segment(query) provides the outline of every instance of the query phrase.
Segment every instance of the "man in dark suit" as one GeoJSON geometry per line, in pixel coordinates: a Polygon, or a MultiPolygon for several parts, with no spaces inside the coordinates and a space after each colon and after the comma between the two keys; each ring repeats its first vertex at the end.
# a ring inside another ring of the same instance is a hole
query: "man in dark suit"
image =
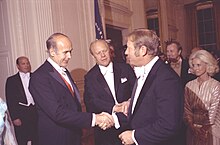
{"type": "MultiPolygon", "coordinates": [[[[174,71],[178,74],[181,80],[183,88],[184,86],[185,88],[186,83],[196,78],[196,76],[190,72],[190,68],[189,65],[188,60],[183,58],[181,54],[182,52],[182,48],[179,42],[174,40],[166,42],[167,56],[169,64],[174,71]]],[[[179,140],[182,140],[180,145],[186,145],[186,128],[184,123],[183,123],[181,131],[180,130],[179,140]]]]}
{"type": "Polygon", "coordinates": [[[6,82],[6,88],[5,86],[6,92],[6,100],[10,115],[15,129],[15,133],[18,144],[19,145],[27,145],[28,141],[32,141],[32,145],[37,143],[36,142],[36,135],[37,115],[36,110],[35,103],[28,89],[29,81],[31,73],[31,66],[28,58],[23,56],[22,56],[18,58],[17,57],[16,64],[19,71],[18,73],[8,78],[6,82]]]}
{"type": "Polygon", "coordinates": [[[113,119],[109,114],[105,113],[97,114],[81,112],[81,109],[79,92],[69,72],[66,68],[71,57],[72,48],[72,44],[69,38],[65,35],[61,33],[55,33],[50,36],[46,42],[47,47],[49,55],[49,57],[33,74],[31,78],[30,83],[29,89],[35,101],[37,106],[38,118],[38,137],[39,145],[81,145],[81,128],[86,128],[98,125],[104,129],[106,129],[106,126],[111,123],[113,119]]]}
{"type": "Polygon", "coordinates": [[[127,59],[134,68],[136,74],[138,79],[135,83],[131,99],[128,113],[129,123],[129,128],[118,136],[121,139],[122,143],[127,145],[131,144],[146,145],[178,145],[179,143],[175,141],[175,136],[177,135],[182,123],[183,109],[183,87],[181,86],[181,82],[177,74],[168,66],[161,60],[156,55],[158,51],[159,39],[155,32],[147,29],[137,29],[128,35],[127,48],[125,52],[127,59]]]}
{"type": "MultiPolygon", "coordinates": [[[[119,115],[123,116],[126,121],[126,116],[121,113],[112,113],[114,112],[118,112],[119,107],[116,105],[130,99],[132,89],[136,78],[133,70],[128,64],[124,63],[117,63],[111,61],[110,48],[108,44],[105,40],[97,40],[92,42],[90,46],[90,51],[92,55],[96,61],[96,65],[86,74],[85,79],[85,86],[84,99],[88,112],[94,112],[96,113],[107,112],[114,115],[119,115]]],[[[114,126],[109,129],[104,131],[99,128],[95,128],[95,145],[120,145],[121,143],[118,137],[123,128],[117,129],[114,126]]]]}
{"type": "Polygon", "coordinates": [[[169,64],[180,77],[183,85],[183,88],[186,84],[186,83],[196,78],[191,72],[190,74],[188,60],[184,59],[183,58],[181,54],[182,52],[182,48],[179,42],[173,40],[171,41],[166,42],[167,56],[167,57],[169,64]]]}

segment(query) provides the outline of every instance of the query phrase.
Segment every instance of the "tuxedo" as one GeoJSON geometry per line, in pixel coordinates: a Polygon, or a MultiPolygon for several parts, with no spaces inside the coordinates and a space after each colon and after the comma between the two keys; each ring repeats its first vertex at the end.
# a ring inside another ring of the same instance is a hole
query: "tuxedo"
{"type": "Polygon", "coordinates": [[[14,124],[15,133],[18,144],[18,145],[22,145],[27,144],[28,141],[32,141],[34,145],[35,143],[36,145],[36,132],[37,118],[37,114],[35,105],[26,106],[21,104],[28,104],[27,102],[27,98],[23,87],[21,78],[19,74],[19,73],[16,74],[7,78],[5,89],[6,89],[6,101],[10,115],[12,121],[16,119],[20,119],[22,124],[20,125],[22,126],[15,126],[14,124]]]}
{"type": "MultiPolygon", "coordinates": [[[[97,64],[92,68],[91,68],[87,74],[85,76],[85,82],[84,101],[88,112],[93,112],[98,113],[105,112],[112,113],[113,106],[115,105],[115,101],[112,93],[109,86],[102,73],[98,65],[97,64]]],[[[114,86],[115,92],[115,97],[118,103],[120,103],[124,101],[127,101],[131,96],[131,92],[136,78],[133,70],[128,64],[122,63],[118,63],[114,62],[113,65],[114,86]]],[[[119,133],[123,131],[123,127],[121,127],[121,129],[116,130],[115,127],[113,127],[104,131],[99,128],[95,128],[95,144],[98,145],[112,145],[121,144],[121,142],[118,137],[119,133]]],[[[121,113],[117,113],[117,116],[119,116],[123,118],[120,123],[120,125],[125,125],[127,120],[126,116],[121,113]]],[[[105,78],[108,79],[110,78],[105,78]]]]}
{"type": "MultiPolygon", "coordinates": [[[[163,61],[159,59],[153,66],[148,75],[144,83],[137,100],[136,104],[134,108],[133,113],[129,112],[129,130],[135,130],[134,135],[136,140],[139,145],[179,145],[178,140],[176,140],[176,136],[178,136],[178,133],[181,128],[182,123],[183,111],[183,88],[180,80],[178,76],[171,67],[167,66],[163,61]]],[[[134,103],[131,101],[130,105],[134,103]]]]}
{"type": "Polygon", "coordinates": [[[29,89],[35,101],[37,107],[38,117],[38,137],[39,145],[81,145],[81,128],[91,127],[92,117],[92,113],[81,113],[80,98],[79,92],[73,80],[70,75],[67,69],[66,73],[71,83],[72,87],[74,91],[74,95],[71,94],[71,92],[63,79],[56,69],[46,60],[45,63],[40,66],[33,74],[31,78],[30,83],[29,89]]]}
{"type": "MultiPolygon", "coordinates": [[[[182,58],[180,72],[180,77],[182,84],[183,87],[185,87],[186,83],[196,78],[196,76],[194,74],[190,73],[189,72],[189,67],[190,69],[189,65],[188,60],[182,58]]],[[[184,123],[182,125],[182,129],[180,131],[180,135],[178,136],[178,140],[182,140],[180,144],[178,145],[186,145],[186,127],[184,123]]]]}

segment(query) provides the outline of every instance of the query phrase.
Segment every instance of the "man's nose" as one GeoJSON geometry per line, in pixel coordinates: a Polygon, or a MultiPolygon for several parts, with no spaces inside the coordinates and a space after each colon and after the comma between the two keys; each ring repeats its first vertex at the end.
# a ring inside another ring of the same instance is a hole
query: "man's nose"
{"type": "Polygon", "coordinates": [[[67,56],[70,60],[71,56],[71,53],[69,52],[68,51],[67,56]]]}

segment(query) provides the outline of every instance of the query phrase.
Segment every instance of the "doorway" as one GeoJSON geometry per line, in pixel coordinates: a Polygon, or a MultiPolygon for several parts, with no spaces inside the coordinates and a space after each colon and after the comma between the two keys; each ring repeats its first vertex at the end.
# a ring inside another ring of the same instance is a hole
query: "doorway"
{"type": "Polygon", "coordinates": [[[127,47],[123,46],[122,39],[122,32],[120,28],[116,28],[109,25],[106,25],[106,35],[107,39],[110,39],[111,40],[110,45],[112,45],[114,49],[114,56],[113,61],[118,62],[126,62],[125,58],[125,54],[124,53],[126,48],[127,47]]]}

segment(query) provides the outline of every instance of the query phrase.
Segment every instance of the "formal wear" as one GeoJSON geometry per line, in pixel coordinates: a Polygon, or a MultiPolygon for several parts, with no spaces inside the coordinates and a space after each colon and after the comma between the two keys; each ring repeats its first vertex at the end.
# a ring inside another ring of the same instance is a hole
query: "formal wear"
{"type": "Polygon", "coordinates": [[[170,63],[170,65],[180,77],[183,85],[184,87],[186,84],[186,83],[196,78],[196,76],[191,73],[190,74],[188,60],[181,58],[180,61],[179,61],[176,63],[170,63]]]}
{"type": "Polygon", "coordinates": [[[133,101],[129,104],[133,106],[131,107],[129,114],[129,126],[128,130],[133,130],[133,138],[137,145],[178,145],[179,143],[176,137],[182,124],[183,108],[183,88],[180,80],[178,76],[171,67],[167,66],[162,60],[158,59],[158,57],[154,57],[149,63],[139,70],[140,74],[137,74],[138,80],[138,84],[135,92],[133,101]]]}
{"type": "Polygon", "coordinates": [[[32,97],[29,91],[28,90],[28,86],[30,77],[30,73],[25,74],[20,72],[18,72],[18,73],[8,78],[6,82],[6,100],[11,119],[13,121],[17,119],[20,119],[22,124],[19,126],[14,125],[16,138],[19,145],[26,145],[28,141],[32,141],[32,144],[37,144],[36,141],[36,135],[37,115],[36,108],[32,97]]]}
{"type": "Polygon", "coordinates": [[[81,128],[92,127],[92,113],[81,113],[80,97],[79,92],[75,84],[68,71],[64,72],[66,76],[61,77],[61,73],[58,72],[61,70],[56,70],[52,64],[52,61],[48,59],[45,63],[40,66],[33,74],[30,81],[30,85],[29,89],[35,101],[37,107],[38,117],[38,137],[39,145],[81,145],[81,128]],[[63,79],[67,79],[66,81],[70,83],[71,88],[75,95],[71,92],[63,79]]]}
{"type": "Polygon", "coordinates": [[[220,143],[220,83],[216,80],[212,78],[211,78],[201,84],[198,81],[198,79],[193,80],[186,84],[185,93],[185,100],[184,111],[185,109],[184,118],[185,119],[187,126],[187,145],[219,145],[220,143]],[[206,133],[207,138],[202,137],[198,135],[193,132],[191,126],[207,126],[207,135],[206,133]]]}
{"type": "MultiPolygon", "coordinates": [[[[97,65],[97,63],[85,76],[85,86],[84,99],[86,106],[87,111],[90,112],[100,113],[101,112],[107,112],[111,114],[112,114],[112,110],[114,105],[121,102],[126,101],[130,98],[135,79],[135,75],[132,68],[127,64],[123,63],[119,63],[113,62],[115,63],[110,63],[109,66],[105,68],[105,67],[97,65]],[[110,67],[110,71],[109,68],[107,68],[110,67]]],[[[123,129],[122,125],[123,126],[127,120],[126,116],[121,113],[116,113],[117,116],[121,116],[124,120],[118,123],[122,126],[121,127],[120,129],[115,129],[115,127],[113,127],[104,131],[98,128],[95,128],[95,144],[98,145],[112,145],[121,144],[121,142],[118,137],[118,136],[123,129]]]]}
{"type": "MultiPolygon", "coordinates": [[[[185,87],[186,83],[196,78],[196,76],[190,72],[190,68],[189,65],[188,60],[182,58],[176,63],[170,63],[170,65],[179,76],[181,80],[183,87],[185,87]]],[[[177,136],[178,140],[181,140],[181,143],[178,145],[186,145],[186,126],[183,121],[182,128],[179,133],[180,133],[178,137],[177,136]]]]}

